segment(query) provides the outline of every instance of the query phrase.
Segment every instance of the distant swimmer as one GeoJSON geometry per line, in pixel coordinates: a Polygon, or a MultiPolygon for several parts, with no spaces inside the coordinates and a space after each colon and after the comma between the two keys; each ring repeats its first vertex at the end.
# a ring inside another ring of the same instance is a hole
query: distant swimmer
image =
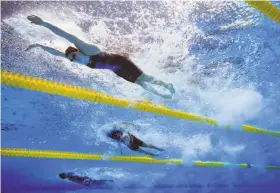
{"type": "Polygon", "coordinates": [[[64,53],[53,48],[52,48],[38,44],[33,44],[29,46],[26,50],[33,49],[31,48],[39,47],[51,54],[57,56],[63,57],[75,62],[82,64],[94,69],[107,69],[113,71],[117,75],[130,82],[135,83],[139,85],[146,90],[151,92],[164,98],[168,99],[172,98],[175,91],[172,83],[169,84],[157,79],[152,76],[146,74],[138,67],[128,57],[121,54],[102,51],[95,45],[90,44],[86,43],[75,36],[64,31],[62,29],[42,20],[40,17],[33,15],[27,17],[28,20],[37,25],[43,26],[47,28],[57,35],[62,37],[66,39],[75,45],[75,47],[69,46],[64,53]],[[171,93],[165,94],[161,93],[154,88],[153,89],[153,85],[158,85],[163,88],[167,89],[171,93]]]}
{"type": "Polygon", "coordinates": [[[59,176],[62,179],[68,179],[73,182],[81,184],[86,186],[97,185],[104,185],[109,184],[115,182],[112,180],[106,180],[102,179],[98,180],[93,179],[86,176],[80,176],[76,175],[72,172],[62,172],[64,173],[60,173],[59,176]]]}
{"type": "Polygon", "coordinates": [[[126,131],[124,127],[119,125],[114,125],[112,129],[107,133],[107,136],[127,146],[129,149],[152,156],[156,156],[160,154],[155,154],[150,152],[143,149],[141,148],[151,148],[160,151],[164,151],[164,149],[162,149],[150,144],[148,144],[139,139],[128,131],[126,131]]]}

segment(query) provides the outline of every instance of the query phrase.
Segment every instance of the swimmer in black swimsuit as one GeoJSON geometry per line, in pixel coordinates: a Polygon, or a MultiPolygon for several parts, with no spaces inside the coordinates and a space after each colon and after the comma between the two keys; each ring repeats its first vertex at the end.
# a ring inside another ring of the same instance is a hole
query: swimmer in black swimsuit
{"type": "Polygon", "coordinates": [[[168,84],[151,76],[146,74],[140,69],[127,57],[120,54],[114,53],[110,53],[101,51],[96,45],[88,44],[73,35],[68,33],[57,27],[49,23],[42,20],[41,18],[33,15],[27,17],[31,22],[37,25],[43,26],[47,28],[57,35],[58,35],[66,39],[70,42],[74,44],[76,48],[71,46],[66,49],[65,53],[59,51],[53,48],[52,48],[38,44],[33,44],[29,46],[26,50],[33,49],[31,48],[39,47],[51,54],[57,56],[63,57],[75,62],[86,65],[91,68],[96,69],[108,69],[112,71],[117,75],[130,82],[135,83],[139,85],[146,90],[158,95],[164,98],[171,99],[175,91],[172,83],[168,84]],[[170,94],[163,94],[153,88],[150,84],[157,85],[169,90],[170,94]]]}
{"type": "Polygon", "coordinates": [[[147,148],[151,148],[160,151],[164,151],[164,150],[153,145],[149,144],[147,144],[130,133],[126,131],[119,125],[120,126],[116,126],[106,135],[109,137],[119,142],[124,144],[130,149],[134,151],[138,151],[138,152],[146,154],[152,156],[156,156],[159,154],[155,154],[147,151],[141,148],[142,147],[147,148]]]}
{"type": "Polygon", "coordinates": [[[103,180],[105,179],[97,180],[93,179],[86,176],[80,176],[76,175],[72,172],[62,172],[64,173],[60,173],[59,176],[62,179],[68,179],[73,182],[81,184],[86,186],[97,185],[106,185],[106,184],[114,182],[113,180],[103,180]]]}

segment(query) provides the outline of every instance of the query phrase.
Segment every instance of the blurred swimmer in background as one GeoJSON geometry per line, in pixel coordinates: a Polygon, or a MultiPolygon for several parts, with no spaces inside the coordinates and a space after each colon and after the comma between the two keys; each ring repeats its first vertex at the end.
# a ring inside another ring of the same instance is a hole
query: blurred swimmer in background
{"type": "Polygon", "coordinates": [[[152,156],[156,156],[160,154],[159,153],[157,154],[152,153],[143,149],[144,148],[151,148],[161,152],[165,150],[150,144],[148,144],[144,142],[129,132],[127,130],[128,126],[127,123],[122,123],[124,124],[114,124],[112,128],[107,134],[107,136],[115,140],[120,144],[123,144],[129,148],[129,149],[152,156]]]}
{"type": "Polygon", "coordinates": [[[64,173],[60,173],[59,176],[62,179],[67,179],[73,182],[81,184],[86,186],[97,185],[104,185],[109,184],[115,182],[112,180],[106,180],[102,179],[98,180],[90,178],[86,176],[82,176],[76,175],[72,172],[62,172],[64,173]]]}

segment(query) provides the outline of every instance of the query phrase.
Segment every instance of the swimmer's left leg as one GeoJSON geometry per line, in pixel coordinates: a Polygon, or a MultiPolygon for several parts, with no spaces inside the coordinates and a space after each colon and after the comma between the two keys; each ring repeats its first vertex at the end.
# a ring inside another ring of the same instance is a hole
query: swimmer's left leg
{"type": "Polygon", "coordinates": [[[140,146],[145,147],[155,149],[159,151],[166,151],[164,149],[156,147],[156,146],[149,144],[144,143],[140,146]]]}
{"type": "Polygon", "coordinates": [[[173,94],[175,93],[175,90],[172,83],[169,83],[169,84],[157,79],[154,77],[144,73],[139,77],[140,79],[140,81],[146,82],[154,84],[165,87],[167,89],[173,94]]]}
{"type": "Polygon", "coordinates": [[[147,151],[140,148],[139,148],[135,151],[139,151],[138,152],[146,154],[152,156],[157,156],[160,154],[155,154],[147,151]]]}
{"type": "Polygon", "coordinates": [[[170,99],[172,98],[172,94],[168,95],[166,94],[162,94],[160,93],[156,90],[150,86],[146,84],[141,81],[136,81],[135,83],[139,85],[146,90],[151,92],[166,99],[170,99]]]}
{"type": "Polygon", "coordinates": [[[114,180],[113,180],[99,179],[101,180],[96,180],[95,183],[97,185],[103,185],[107,184],[114,183],[114,180]]]}
{"type": "Polygon", "coordinates": [[[109,184],[114,182],[114,180],[107,180],[105,179],[95,180],[88,178],[89,179],[85,179],[83,182],[83,185],[87,186],[94,185],[104,185],[109,184]]]}

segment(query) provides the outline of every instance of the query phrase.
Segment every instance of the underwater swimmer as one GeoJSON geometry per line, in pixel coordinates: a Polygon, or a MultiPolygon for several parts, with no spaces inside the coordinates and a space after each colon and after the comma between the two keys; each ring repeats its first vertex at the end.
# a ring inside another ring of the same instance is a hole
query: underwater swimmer
{"type": "Polygon", "coordinates": [[[151,148],[160,151],[165,151],[162,149],[157,147],[150,144],[148,144],[139,139],[127,131],[126,131],[124,127],[120,125],[114,125],[112,129],[107,134],[107,136],[127,146],[129,149],[152,156],[156,156],[160,154],[155,154],[147,151],[141,148],[142,147],[147,148],[151,148]]]}
{"type": "Polygon", "coordinates": [[[82,64],[94,69],[107,69],[113,71],[117,75],[130,82],[135,83],[139,85],[146,90],[151,92],[164,98],[170,99],[175,92],[172,83],[168,84],[160,80],[155,79],[154,77],[146,74],[139,68],[127,57],[117,53],[111,53],[102,51],[95,45],[89,44],[84,42],[78,38],[47,22],[43,21],[40,17],[33,15],[27,17],[28,20],[37,25],[43,26],[47,28],[57,35],[62,37],[66,39],[75,45],[75,47],[69,46],[64,53],[52,48],[38,44],[33,44],[29,46],[26,50],[33,49],[31,48],[39,47],[51,54],[57,56],[63,57],[69,59],[70,61],[82,64]],[[170,94],[162,94],[152,87],[152,85],[158,85],[165,88],[169,90],[170,94]]]}
{"type": "Polygon", "coordinates": [[[109,183],[113,183],[115,181],[111,180],[106,180],[102,179],[98,180],[93,179],[86,176],[80,176],[76,175],[72,172],[62,172],[64,173],[60,173],[59,176],[62,179],[68,179],[73,182],[81,184],[86,186],[95,185],[105,185],[109,183]]]}

